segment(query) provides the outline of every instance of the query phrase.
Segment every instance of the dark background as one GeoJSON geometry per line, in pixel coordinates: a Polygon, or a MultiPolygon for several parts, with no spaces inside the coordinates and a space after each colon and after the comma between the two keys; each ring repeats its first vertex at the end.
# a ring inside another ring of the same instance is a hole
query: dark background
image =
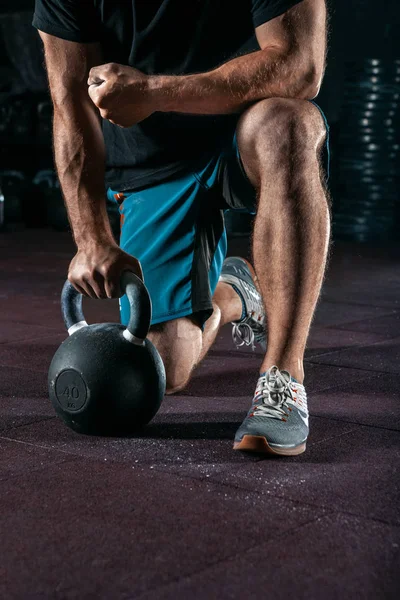
{"type": "MultiPolygon", "coordinates": [[[[326,113],[331,127],[331,175],[329,184],[333,202],[334,236],[339,239],[383,242],[396,237],[399,221],[399,142],[400,44],[399,40],[400,12],[399,3],[394,0],[369,1],[361,0],[330,0],[330,39],[327,71],[318,102],[326,113]]],[[[51,105],[49,101],[40,40],[31,23],[33,8],[33,0],[2,0],[0,9],[0,183],[4,197],[3,229],[49,226],[61,230],[68,227],[57,180],[53,172],[51,144],[51,105]]],[[[231,234],[247,234],[250,225],[245,216],[228,216],[227,221],[231,234]]]]}

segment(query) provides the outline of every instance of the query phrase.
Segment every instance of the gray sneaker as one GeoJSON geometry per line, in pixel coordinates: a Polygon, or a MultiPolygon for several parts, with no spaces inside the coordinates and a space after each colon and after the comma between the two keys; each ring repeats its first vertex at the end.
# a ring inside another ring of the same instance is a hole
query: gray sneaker
{"type": "Polygon", "coordinates": [[[258,342],[265,352],[266,346],[266,324],[265,313],[261,295],[257,288],[256,284],[257,278],[253,268],[248,261],[240,257],[230,257],[224,260],[219,281],[230,284],[239,295],[244,306],[244,315],[239,321],[233,322],[232,337],[237,348],[243,345],[252,346],[253,351],[255,348],[254,342],[258,342]]]}
{"type": "Polygon", "coordinates": [[[307,405],[307,398],[304,386],[292,379],[287,371],[279,371],[278,367],[274,366],[259,377],[251,409],[236,433],[233,449],[240,450],[283,455],[297,455],[305,452],[307,439],[309,432],[309,415],[307,405]]]}

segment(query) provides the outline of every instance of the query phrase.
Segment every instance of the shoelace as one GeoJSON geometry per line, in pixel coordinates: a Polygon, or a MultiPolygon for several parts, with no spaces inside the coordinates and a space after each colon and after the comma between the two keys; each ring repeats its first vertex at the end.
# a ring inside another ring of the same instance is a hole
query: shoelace
{"type": "Polygon", "coordinates": [[[291,410],[286,403],[289,400],[294,400],[291,378],[290,374],[286,371],[280,372],[276,366],[272,366],[265,375],[260,377],[257,388],[254,400],[255,404],[261,399],[261,403],[256,405],[253,410],[252,415],[262,415],[277,419],[283,419],[289,415],[284,409],[291,410]]]}
{"type": "Polygon", "coordinates": [[[237,348],[238,348],[244,345],[249,346],[251,345],[253,351],[255,350],[255,346],[254,341],[258,342],[262,339],[265,334],[263,325],[255,325],[251,326],[248,322],[252,320],[252,316],[250,313],[243,321],[239,322],[232,322],[232,337],[233,341],[237,348]]]}
{"type": "Polygon", "coordinates": [[[254,345],[255,336],[254,332],[250,325],[244,321],[242,322],[233,322],[232,325],[233,326],[232,333],[232,338],[237,348],[238,348],[244,345],[249,346],[251,345],[254,352],[255,348],[255,343],[254,345]]]}
{"type": "Polygon", "coordinates": [[[255,346],[254,341],[260,342],[263,338],[265,334],[264,328],[265,318],[264,309],[259,292],[251,285],[242,278],[240,278],[240,290],[233,284],[232,284],[237,293],[244,298],[247,314],[243,320],[239,322],[232,322],[232,339],[237,348],[244,345],[251,346],[254,352],[255,346]]]}

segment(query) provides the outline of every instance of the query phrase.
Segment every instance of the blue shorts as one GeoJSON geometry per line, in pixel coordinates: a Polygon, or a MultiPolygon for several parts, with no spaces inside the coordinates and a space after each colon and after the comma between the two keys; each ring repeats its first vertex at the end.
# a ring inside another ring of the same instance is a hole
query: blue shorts
{"type": "MultiPolygon", "coordinates": [[[[152,302],[152,325],[190,315],[201,328],[212,313],[212,297],[216,288],[227,249],[227,239],[224,224],[224,212],[228,209],[256,214],[256,193],[246,175],[241,161],[236,139],[233,134],[232,144],[221,152],[199,165],[197,169],[166,181],[132,192],[126,191],[122,193],[109,189],[107,193],[109,199],[117,202],[121,216],[121,228],[120,245],[124,251],[134,256],[140,261],[152,302]]],[[[125,295],[120,300],[121,323],[127,325],[129,318],[129,304],[125,295]]],[[[329,133],[324,150],[323,165],[328,176],[329,158],[329,133]]],[[[329,127],[323,114],[328,133],[329,127]]]]}

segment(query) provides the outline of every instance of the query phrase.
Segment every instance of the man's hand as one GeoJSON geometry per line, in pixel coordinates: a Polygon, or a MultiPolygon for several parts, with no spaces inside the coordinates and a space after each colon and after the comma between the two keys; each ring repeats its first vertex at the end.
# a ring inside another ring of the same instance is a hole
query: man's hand
{"type": "Polygon", "coordinates": [[[154,95],[150,93],[149,86],[150,77],[138,70],[128,66],[111,63],[95,67],[90,70],[88,81],[89,89],[89,95],[93,102],[100,110],[101,116],[113,123],[122,127],[129,127],[145,119],[157,110],[154,95]]]}
{"type": "Polygon", "coordinates": [[[140,262],[135,258],[121,250],[117,245],[112,243],[104,244],[91,244],[79,249],[77,253],[70,264],[68,276],[69,280],[79,292],[86,296],[94,298],[118,298],[122,296],[122,292],[120,286],[120,281],[122,273],[127,270],[131,271],[143,280],[143,275],[140,262]]]}

